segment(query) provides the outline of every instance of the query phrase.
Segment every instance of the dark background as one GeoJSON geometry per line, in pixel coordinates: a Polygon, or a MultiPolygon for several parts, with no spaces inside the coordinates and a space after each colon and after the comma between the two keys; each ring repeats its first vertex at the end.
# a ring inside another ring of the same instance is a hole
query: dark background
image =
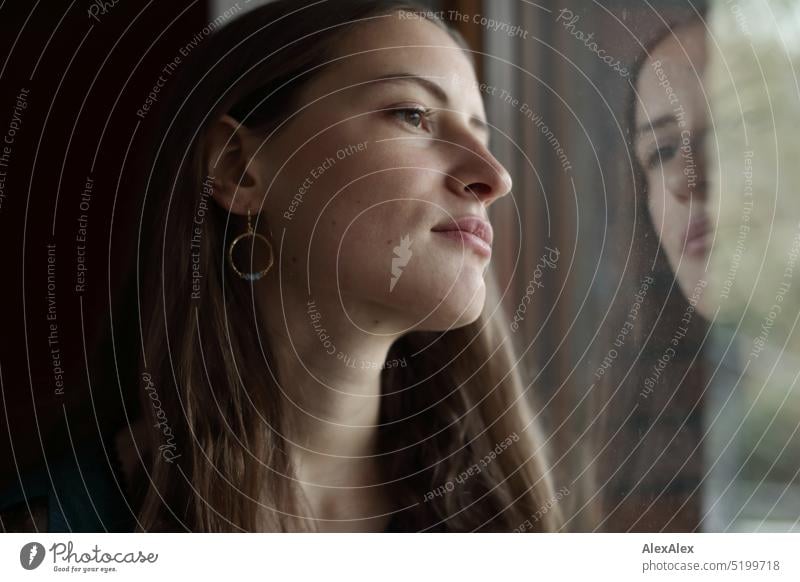
{"type": "MultiPolygon", "coordinates": [[[[121,1],[93,20],[87,12],[93,2],[11,0],[0,7],[0,81],[0,132],[5,135],[20,88],[29,88],[28,105],[14,143],[0,215],[0,259],[4,268],[0,293],[0,488],[16,480],[17,472],[70,451],[80,440],[93,439],[124,421],[124,410],[135,402],[118,385],[114,362],[135,363],[135,358],[115,358],[114,350],[136,350],[138,346],[111,341],[111,322],[119,326],[135,313],[119,307],[125,299],[120,294],[129,275],[137,227],[137,192],[132,189],[131,169],[148,141],[157,108],[142,120],[136,115],[163,68],[208,20],[204,1],[121,1]],[[83,292],[76,292],[78,253],[78,216],[87,214],[86,272],[83,292]],[[48,321],[47,248],[55,243],[55,322],[48,321]],[[51,349],[58,348],[64,383],[62,394],[57,390],[51,349]],[[89,209],[83,212],[79,203],[88,176],[94,180],[89,209]],[[57,324],[57,344],[48,344],[51,323],[57,324]]],[[[136,371],[120,370],[121,377],[132,377],[136,371]]]]}

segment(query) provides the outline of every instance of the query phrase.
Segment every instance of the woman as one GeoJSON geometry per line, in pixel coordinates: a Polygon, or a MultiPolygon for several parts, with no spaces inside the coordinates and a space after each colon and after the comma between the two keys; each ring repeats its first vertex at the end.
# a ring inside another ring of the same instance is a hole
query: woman
{"type": "Polygon", "coordinates": [[[486,306],[492,236],[486,210],[512,188],[508,173],[489,151],[487,125],[471,57],[458,35],[412,3],[397,0],[314,2],[279,0],[245,15],[208,38],[181,65],[148,175],[142,240],[152,245],[140,263],[142,314],[142,436],[149,442],[142,466],[147,489],[138,520],[140,530],[248,531],[512,531],[536,514],[532,530],[554,530],[560,521],[557,509],[539,511],[552,497],[545,456],[508,341],[498,331],[496,314],[486,306]],[[471,79],[466,91],[457,79],[471,79]]]}
{"type": "Polygon", "coordinates": [[[645,48],[633,69],[628,118],[632,171],[636,197],[634,227],[635,251],[626,286],[631,292],[622,296],[617,306],[618,320],[611,326],[595,376],[600,385],[596,406],[599,430],[594,442],[597,449],[596,492],[602,507],[594,519],[596,528],[615,531],[690,531],[699,526],[702,438],[701,401],[705,384],[701,351],[708,330],[707,321],[713,311],[707,295],[706,266],[712,231],[707,202],[703,141],[706,134],[706,103],[702,80],[706,52],[703,20],[694,15],[686,21],[666,29],[645,48]]]}

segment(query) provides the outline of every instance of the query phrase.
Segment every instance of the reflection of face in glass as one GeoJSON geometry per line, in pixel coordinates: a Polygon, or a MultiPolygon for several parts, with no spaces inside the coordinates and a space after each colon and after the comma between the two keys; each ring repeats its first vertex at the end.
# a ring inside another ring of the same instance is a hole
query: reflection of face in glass
{"type": "Polygon", "coordinates": [[[687,298],[698,297],[697,284],[705,276],[706,262],[712,236],[712,223],[708,215],[703,141],[706,133],[707,109],[701,76],[706,62],[705,33],[702,24],[698,23],[676,29],[654,47],[643,65],[637,81],[638,100],[635,112],[635,154],[646,178],[649,213],[663,249],[682,291],[687,298]]]}

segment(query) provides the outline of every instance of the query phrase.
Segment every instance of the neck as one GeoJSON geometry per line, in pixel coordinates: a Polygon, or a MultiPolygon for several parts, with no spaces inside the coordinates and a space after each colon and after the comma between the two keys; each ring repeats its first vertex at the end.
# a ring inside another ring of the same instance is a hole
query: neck
{"type": "Polygon", "coordinates": [[[355,486],[375,481],[377,441],[381,399],[381,375],[390,347],[398,336],[380,335],[380,318],[366,318],[364,313],[355,314],[345,310],[335,289],[309,298],[306,287],[296,285],[288,289],[284,280],[282,291],[272,277],[258,295],[283,300],[264,302],[265,324],[278,371],[289,453],[301,481],[323,485],[355,486]],[[353,322],[366,320],[373,322],[370,328],[359,329],[353,322]]]}

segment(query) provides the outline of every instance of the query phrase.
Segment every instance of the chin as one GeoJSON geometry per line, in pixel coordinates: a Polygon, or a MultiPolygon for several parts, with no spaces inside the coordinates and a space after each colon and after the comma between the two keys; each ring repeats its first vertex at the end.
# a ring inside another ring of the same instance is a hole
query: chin
{"type": "Polygon", "coordinates": [[[676,278],[682,293],[688,302],[694,306],[697,313],[704,318],[708,320],[710,313],[714,311],[709,304],[709,294],[705,292],[708,288],[707,280],[708,274],[704,269],[705,259],[692,259],[688,261],[684,257],[684,262],[679,270],[676,278]]]}
{"type": "Polygon", "coordinates": [[[463,327],[476,321],[480,316],[484,308],[485,298],[485,286],[481,285],[481,288],[457,293],[454,289],[440,304],[432,303],[427,311],[419,317],[423,318],[417,327],[420,331],[443,331],[463,327]]]}

